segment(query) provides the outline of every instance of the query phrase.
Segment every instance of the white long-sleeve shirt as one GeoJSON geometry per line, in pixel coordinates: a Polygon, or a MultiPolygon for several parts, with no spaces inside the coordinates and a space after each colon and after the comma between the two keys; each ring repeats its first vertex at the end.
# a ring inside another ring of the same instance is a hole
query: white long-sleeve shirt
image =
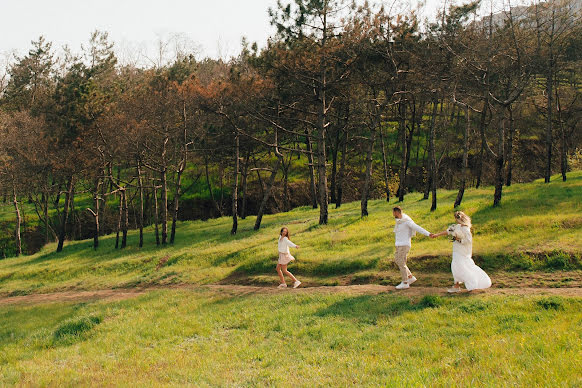
{"type": "Polygon", "coordinates": [[[427,236],[431,235],[428,231],[419,226],[406,214],[402,213],[402,218],[396,219],[396,223],[394,228],[395,238],[395,246],[411,246],[411,239],[415,234],[417,232],[427,236]]]}
{"type": "Polygon", "coordinates": [[[282,237],[282,239],[280,235],[278,242],[278,252],[283,253],[290,253],[289,248],[290,247],[294,248],[297,246],[286,237],[282,237]]]}

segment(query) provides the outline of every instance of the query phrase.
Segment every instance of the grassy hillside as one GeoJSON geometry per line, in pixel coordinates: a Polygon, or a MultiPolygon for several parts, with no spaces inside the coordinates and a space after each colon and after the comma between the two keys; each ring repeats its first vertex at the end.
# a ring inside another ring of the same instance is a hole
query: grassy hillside
{"type": "MultiPolygon", "coordinates": [[[[92,289],[141,285],[185,283],[200,284],[219,282],[229,283],[278,284],[275,274],[276,240],[280,227],[285,225],[290,228],[292,240],[302,247],[294,253],[298,261],[289,267],[309,285],[377,282],[383,284],[397,282],[398,274],[393,263],[393,221],[391,210],[393,203],[377,200],[369,203],[370,217],[360,219],[359,203],[351,203],[330,211],[329,225],[318,226],[318,210],[304,208],[265,217],[260,231],[253,232],[254,216],[240,221],[238,235],[230,236],[230,218],[180,223],[176,245],[163,248],[155,246],[152,230],[148,230],[144,249],[137,248],[137,235],[130,233],[128,248],[122,251],[113,249],[114,236],[104,236],[100,249],[94,252],[89,241],[69,242],[60,254],[53,253],[55,246],[48,246],[36,255],[0,260],[0,294],[25,294],[70,289],[92,289]]],[[[496,284],[517,285],[505,281],[507,273],[519,272],[523,276],[539,271],[569,270],[566,277],[555,276],[549,286],[576,286],[581,278],[582,258],[582,172],[570,173],[568,182],[563,183],[556,178],[549,184],[537,182],[504,188],[503,205],[492,209],[492,187],[467,190],[462,209],[474,218],[474,254],[478,263],[486,270],[498,274],[496,284]]],[[[450,243],[444,239],[433,240],[419,236],[414,239],[410,265],[413,272],[426,274],[419,281],[419,285],[446,285],[450,280],[450,243]]],[[[453,222],[452,207],[456,192],[440,190],[438,210],[432,213],[428,210],[430,204],[417,193],[409,194],[401,205],[420,225],[433,232],[440,231],[453,222]]]]}
{"type": "Polygon", "coordinates": [[[582,382],[580,375],[582,300],[559,297],[458,295],[450,298],[431,296],[412,300],[402,295],[360,295],[341,292],[328,293],[286,292],[270,294],[232,295],[209,290],[153,292],[139,298],[120,302],[64,303],[0,308],[0,385],[43,386],[309,386],[490,386],[579,386],[582,382]]]}
{"type": "MultiPolygon", "coordinates": [[[[331,210],[329,226],[317,225],[318,212],[307,208],[265,217],[262,231],[252,231],[253,218],[242,221],[237,236],[229,236],[230,218],[180,224],[176,246],[156,248],[150,230],[144,249],[135,248],[137,235],[131,234],[127,250],[115,250],[113,236],[105,237],[99,251],[92,250],[90,241],[72,242],[58,255],[50,245],[37,255],[0,261],[0,294],[18,295],[61,290],[81,290],[171,284],[251,283],[274,288],[218,286],[148,291],[138,297],[119,301],[65,301],[61,299],[12,300],[0,305],[0,385],[39,386],[345,386],[352,385],[375,386],[580,386],[582,301],[579,297],[536,295],[535,290],[514,296],[489,291],[448,296],[382,292],[389,288],[375,286],[276,290],[275,267],[277,230],[284,224],[290,228],[293,240],[302,246],[292,269],[307,285],[358,283],[397,283],[399,274],[392,262],[393,246],[391,204],[373,200],[368,219],[359,219],[359,202],[331,210]]],[[[463,209],[473,216],[475,230],[474,249],[477,260],[492,276],[495,286],[520,287],[526,282],[531,286],[573,287],[582,285],[582,173],[576,173],[565,183],[516,185],[506,190],[502,208],[490,208],[492,188],[468,191],[463,209]]],[[[450,283],[450,242],[416,237],[409,266],[419,276],[418,285],[443,287],[450,283]]],[[[416,193],[408,196],[402,205],[417,222],[432,231],[444,229],[452,220],[453,192],[439,192],[439,211],[432,213],[416,193]]]]}

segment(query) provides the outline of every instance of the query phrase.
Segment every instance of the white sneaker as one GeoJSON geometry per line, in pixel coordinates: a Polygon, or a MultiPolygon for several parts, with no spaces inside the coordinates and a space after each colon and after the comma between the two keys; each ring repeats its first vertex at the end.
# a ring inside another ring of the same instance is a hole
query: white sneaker
{"type": "Polygon", "coordinates": [[[277,287],[280,288],[287,288],[287,284],[283,283],[284,284],[281,284],[277,287]]]}
{"type": "Polygon", "coordinates": [[[461,291],[460,287],[452,287],[447,290],[448,293],[456,293],[461,291]]]}
{"type": "Polygon", "coordinates": [[[410,278],[408,278],[407,284],[410,285],[412,285],[416,280],[417,282],[417,278],[413,276],[410,278]]]}
{"type": "Polygon", "coordinates": [[[410,287],[408,283],[401,282],[400,284],[395,287],[395,288],[399,290],[404,289],[408,289],[410,287]]]}
{"type": "Polygon", "coordinates": [[[294,289],[298,287],[300,284],[301,286],[301,282],[297,280],[296,282],[295,280],[293,287],[294,289]]]}

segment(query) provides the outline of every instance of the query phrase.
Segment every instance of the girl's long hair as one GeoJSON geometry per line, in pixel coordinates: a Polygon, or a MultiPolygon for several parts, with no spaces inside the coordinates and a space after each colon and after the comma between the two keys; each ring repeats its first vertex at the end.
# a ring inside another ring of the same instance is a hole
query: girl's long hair
{"type": "Polygon", "coordinates": [[[290,235],[289,231],[287,227],[283,227],[282,229],[281,227],[280,233],[280,237],[281,237],[284,230],[287,230],[287,233],[285,237],[288,237],[286,238],[290,239],[290,235]]]}
{"type": "Polygon", "coordinates": [[[456,220],[462,225],[464,225],[470,228],[472,227],[471,218],[463,212],[461,211],[456,211],[454,214],[456,220]]]}

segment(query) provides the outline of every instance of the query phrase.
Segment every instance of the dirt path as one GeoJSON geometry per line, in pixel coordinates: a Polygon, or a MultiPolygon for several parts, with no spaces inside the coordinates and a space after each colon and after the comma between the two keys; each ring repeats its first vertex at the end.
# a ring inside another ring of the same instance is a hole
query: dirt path
{"type": "Polygon", "coordinates": [[[119,300],[126,299],[138,296],[150,291],[149,289],[103,289],[105,290],[83,291],[69,291],[50,293],[35,294],[4,297],[0,297],[0,306],[4,305],[21,304],[34,304],[52,302],[78,302],[98,300],[119,300]]]}
{"type": "Polygon", "coordinates": [[[323,293],[344,293],[357,295],[387,293],[408,296],[441,295],[449,295],[453,296],[486,294],[497,295],[554,295],[582,297],[582,288],[491,288],[486,290],[482,290],[469,292],[465,290],[455,295],[448,294],[446,287],[412,287],[406,290],[396,290],[394,286],[385,286],[373,284],[364,284],[365,285],[329,286],[309,287],[294,289],[289,288],[284,290],[273,287],[244,286],[232,285],[211,285],[199,287],[203,289],[205,288],[234,295],[257,294],[276,294],[284,292],[290,292],[302,294],[323,293]]]}
{"type": "Polygon", "coordinates": [[[242,285],[206,285],[202,286],[186,285],[181,285],[169,287],[153,287],[129,289],[108,289],[89,291],[72,291],[4,297],[0,297],[0,306],[7,305],[34,304],[57,302],[78,302],[102,300],[113,301],[133,298],[149,292],[163,290],[207,290],[232,296],[241,296],[255,294],[276,294],[287,293],[310,294],[321,294],[340,293],[350,295],[371,295],[383,293],[395,294],[412,297],[421,297],[425,295],[436,295],[456,297],[466,297],[472,295],[557,295],[571,297],[582,297],[582,288],[493,288],[486,290],[469,292],[465,291],[452,295],[448,294],[445,287],[412,287],[407,290],[398,291],[392,286],[385,286],[373,284],[363,285],[307,287],[295,289],[290,288],[282,290],[275,287],[246,286],[242,285]]]}

